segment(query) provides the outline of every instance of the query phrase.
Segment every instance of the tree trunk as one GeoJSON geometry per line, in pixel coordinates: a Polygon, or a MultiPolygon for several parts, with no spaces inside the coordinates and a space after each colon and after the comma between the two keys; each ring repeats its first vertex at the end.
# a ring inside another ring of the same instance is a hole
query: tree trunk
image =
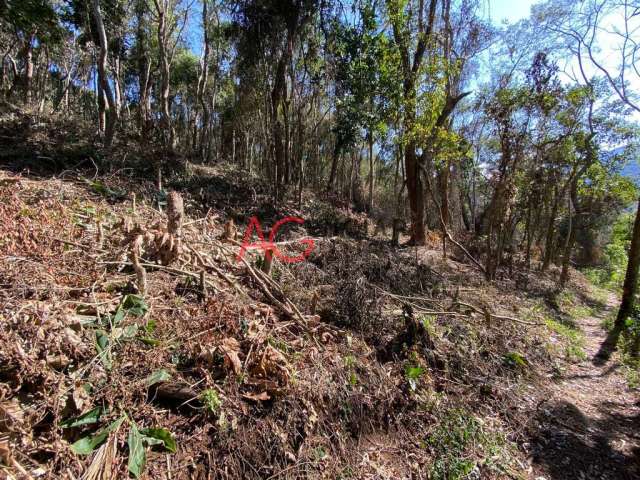
{"type": "Polygon", "coordinates": [[[448,161],[446,161],[439,173],[439,187],[441,199],[440,200],[441,212],[442,220],[441,218],[442,239],[443,257],[446,258],[446,243],[447,237],[446,233],[449,227],[450,223],[449,191],[449,182],[450,166],[448,161]]]}
{"type": "Polygon", "coordinates": [[[543,272],[547,270],[551,262],[554,250],[553,245],[554,240],[555,236],[555,219],[557,215],[559,201],[558,200],[558,195],[556,187],[556,194],[554,198],[550,216],[547,228],[546,235],[545,249],[543,263],[541,269],[543,272]]]}
{"type": "Polygon", "coordinates": [[[283,183],[285,171],[286,152],[285,137],[283,130],[283,124],[280,117],[283,112],[286,92],[286,67],[288,63],[291,42],[291,38],[287,38],[287,49],[282,54],[277,66],[274,84],[271,94],[272,136],[273,136],[275,176],[274,180],[275,184],[276,199],[279,198],[280,187],[283,183]]]}
{"type": "Polygon", "coordinates": [[[116,124],[118,119],[116,106],[113,94],[107,78],[107,70],[108,42],[99,4],[99,0],[92,0],[93,13],[97,26],[100,47],[98,64],[100,87],[106,97],[107,106],[104,144],[106,148],[110,148],[114,137],[116,124]]]}
{"type": "Polygon", "coordinates": [[[572,251],[575,242],[577,226],[576,224],[578,216],[576,211],[573,216],[569,213],[569,232],[565,246],[563,258],[562,267],[559,283],[561,288],[564,288],[569,278],[569,269],[572,251]]]}
{"type": "Polygon", "coordinates": [[[32,101],[32,87],[34,70],[33,59],[33,44],[35,36],[30,33],[25,40],[25,44],[22,53],[24,64],[23,88],[24,90],[24,101],[28,106],[32,101]]]}
{"type": "Polygon", "coordinates": [[[369,189],[368,194],[368,212],[372,212],[373,208],[374,177],[374,168],[373,145],[373,135],[370,130],[368,133],[368,147],[369,169],[369,180],[368,185],[369,189]]]}
{"type": "Polygon", "coordinates": [[[200,116],[196,112],[193,147],[194,151],[200,149],[200,155],[202,160],[204,160],[204,151],[202,147],[205,145],[207,126],[209,119],[208,105],[204,98],[204,94],[208,81],[210,45],[208,31],[209,27],[208,0],[204,0],[202,9],[203,39],[203,51],[201,59],[201,70],[198,82],[195,108],[202,107],[202,120],[200,121],[200,116]],[[197,133],[198,128],[202,133],[202,139],[198,148],[197,133]]]}
{"type": "Polygon", "coordinates": [[[625,326],[625,322],[633,312],[640,262],[640,198],[634,224],[631,243],[628,256],[628,262],[623,289],[622,299],[616,320],[616,328],[621,331],[625,326]]]}
{"type": "Polygon", "coordinates": [[[336,176],[337,175],[338,165],[340,157],[340,148],[337,142],[334,147],[333,152],[330,173],[326,190],[328,192],[332,192],[334,188],[336,176]]]}
{"type": "Polygon", "coordinates": [[[160,93],[161,105],[161,120],[163,131],[163,137],[166,149],[171,153],[174,151],[174,135],[170,111],[170,64],[168,48],[169,37],[167,30],[167,12],[168,2],[164,0],[160,6],[160,0],[155,0],[158,17],[158,31],[157,36],[160,61],[161,81],[160,93]]]}
{"type": "Polygon", "coordinates": [[[424,189],[420,173],[414,140],[409,140],[405,149],[405,165],[407,188],[411,218],[411,235],[409,243],[413,245],[424,245],[426,242],[426,234],[424,218],[424,189]]]}
{"type": "Polygon", "coordinates": [[[121,83],[121,61],[119,57],[114,58],[114,77],[113,81],[114,85],[114,92],[115,96],[114,98],[116,110],[116,114],[118,118],[120,118],[122,110],[123,97],[121,83]]]}

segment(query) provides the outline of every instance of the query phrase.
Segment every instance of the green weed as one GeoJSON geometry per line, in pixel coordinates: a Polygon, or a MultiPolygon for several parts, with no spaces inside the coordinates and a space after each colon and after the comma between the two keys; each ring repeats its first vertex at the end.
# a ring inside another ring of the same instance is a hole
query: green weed
{"type": "Polygon", "coordinates": [[[486,431],[481,421],[463,409],[450,409],[445,414],[437,428],[428,436],[425,443],[430,449],[434,455],[434,461],[431,467],[429,478],[436,480],[455,480],[464,478],[481,464],[488,468],[502,470],[501,465],[508,462],[507,442],[504,436],[496,433],[486,431]]]}
{"type": "Polygon", "coordinates": [[[563,340],[565,349],[565,357],[570,360],[583,360],[587,357],[584,351],[584,336],[581,331],[565,324],[550,318],[546,318],[545,322],[548,328],[563,340]]]}
{"type": "Polygon", "coordinates": [[[210,413],[215,414],[219,412],[222,402],[218,394],[215,390],[211,389],[206,389],[200,394],[200,398],[204,406],[210,413]]]}

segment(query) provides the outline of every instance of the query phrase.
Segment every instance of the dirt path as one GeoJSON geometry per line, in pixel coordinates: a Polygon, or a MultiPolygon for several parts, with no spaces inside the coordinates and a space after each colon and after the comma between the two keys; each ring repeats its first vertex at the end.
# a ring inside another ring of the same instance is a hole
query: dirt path
{"type": "Polygon", "coordinates": [[[637,393],[628,389],[623,369],[615,357],[601,367],[593,360],[607,335],[601,326],[603,319],[616,309],[617,299],[612,295],[608,300],[608,306],[598,315],[577,320],[577,325],[584,333],[586,359],[582,362],[568,365],[552,390],[549,400],[540,404],[537,413],[538,432],[531,441],[532,454],[536,476],[549,480],[572,479],[590,480],[595,479],[640,479],[640,398],[637,393]]]}

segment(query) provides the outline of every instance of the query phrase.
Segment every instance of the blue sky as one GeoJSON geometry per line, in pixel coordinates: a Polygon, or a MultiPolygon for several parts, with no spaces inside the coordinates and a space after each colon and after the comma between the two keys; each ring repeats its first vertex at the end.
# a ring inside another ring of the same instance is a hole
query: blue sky
{"type": "Polygon", "coordinates": [[[530,8],[535,2],[532,0],[485,0],[486,4],[484,7],[487,13],[486,13],[495,23],[499,24],[505,19],[512,23],[528,16],[530,12],[530,8]]]}

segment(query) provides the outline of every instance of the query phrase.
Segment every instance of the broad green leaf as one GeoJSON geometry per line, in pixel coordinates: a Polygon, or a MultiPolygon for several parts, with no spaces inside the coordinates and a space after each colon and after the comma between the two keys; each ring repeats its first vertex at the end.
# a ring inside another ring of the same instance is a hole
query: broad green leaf
{"type": "Polygon", "coordinates": [[[118,429],[126,417],[124,415],[93,435],[83,437],[70,446],[73,452],[79,455],[87,455],[94,451],[94,450],[106,440],[110,433],[118,429]]]}
{"type": "Polygon", "coordinates": [[[98,353],[100,353],[104,352],[107,348],[109,344],[109,338],[105,331],[103,330],[97,330],[96,333],[96,346],[98,353]]]}
{"type": "Polygon", "coordinates": [[[160,340],[149,337],[141,337],[140,340],[141,341],[147,345],[150,346],[154,347],[159,345],[161,344],[160,340]]]}
{"type": "Polygon", "coordinates": [[[145,447],[143,443],[144,438],[138,429],[135,423],[132,422],[128,437],[129,456],[128,463],[128,470],[135,478],[139,478],[144,470],[146,459],[145,447]]]}
{"type": "Polygon", "coordinates": [[[60,424],[64,428],[71,428],[91,424],[97,423],[102,415],[103,411],[101,407],[97,407],[93,409],[74,418],[65,421],[60,424]]]}
{"type": "Polygon", "coordinates": [[[121,304],[123,309],[135,316],[139,317],[143,316],[147,312],[149,308],[144,299],[144,298],[138,295],[129,294],[125,296],[121,304]]]}
{"type": "Polygon", "coordinates": [[[123,333],[123,337],[129,339],[135,337],[138,331],[138,326],[137,324],[133,324],[124,328],[123,333]]]}
{"type": "Polygon", "coordinates": [[[147,378],[145,382],[148,387],[158,383],[166,381],[171,378],[171,374],[164,369],[160,369],[151,373],[147,378]]]}
{"type": "Polygon", "coordinates": [[[114,326],[120,324],[125,317],[125,312],[121,305],[119,305],[115,313],[112,315],[110,323],[114,326]]]}
{"type": "Polygon", "coordinates": [[[110,342],[109,337],[105,331],[101,330],[96,330],[96,349],[105,368],[110,369],[112,368],[111,354],[108,348],[110,342]]]}
{"type": "Polygon", "coordinates": [[[177,450],[177,445],[175,440],[171,433],[167,429],[163,428],[146,428],[141,431],[142,435],[145,437],[145,441],[150,445],[162,444],[168,452],[175,453],[177,450]]]}
{"type": "Polygon", "coordinates": [[[136,323],[125,327],[124,328],[120,327],[116,327],[112,329],[111,334],[111,338],[114,340],[129,340],[135,337],[138,331],[138,327],[136,323]]]}
{"type": "Polygon", "coordinates": [[[102,431],[92,436],[83,437],[71,445],[71,450],[75,453],[79,455],[87,455],[94,451],[97,447],[105,441],[109,434],[109,432],[102,431]]]}
{"type": "Polygon", "coordinates": [[[405,372],[407,377],[415,380],[419,378],[424,372],[424,369],[421,367],[407,367],[405,372]]]}

